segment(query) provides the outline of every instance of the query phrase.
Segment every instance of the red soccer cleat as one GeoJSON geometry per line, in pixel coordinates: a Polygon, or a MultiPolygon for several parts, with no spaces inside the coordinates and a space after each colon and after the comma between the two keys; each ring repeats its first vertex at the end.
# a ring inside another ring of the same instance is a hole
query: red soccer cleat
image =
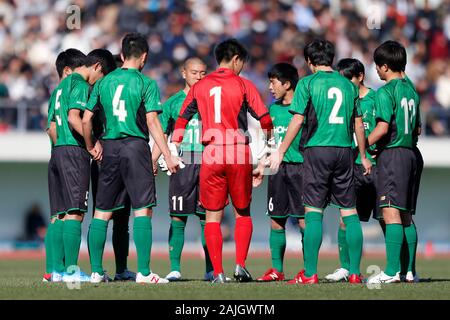
{"type": "Polygon", "coordinates": [[[284,274],[285,273],[279,272],[274,268],[271,268],[267,270],[264,275],[258,278],[257,277],[257,281],[267,282],[274,281],[281,281],[285,279],[284,274]]]}
{"type": "Polygon", "coordinates": [[[351,274],[348,280],[349,283],[356,284],[361,284],[362,282],[362,276],[360,275],[355,274],[351,274]]]}
{"type": "Polygon", "coordinates": [[[305,275],[305,271],[304,269],[300,271],[292,280],[288,281],[288,284],[317,284],[318,282],[318,278],[317,274],[315,274],[311,277],[306,277],[305,275]]]}
{"type": "Polygon", "coordinates": [[[41,281],[46,282],[51,282],[52,280],[52,274],[50,273],[45,273],[43,277],[43,280],[41,281]]]}

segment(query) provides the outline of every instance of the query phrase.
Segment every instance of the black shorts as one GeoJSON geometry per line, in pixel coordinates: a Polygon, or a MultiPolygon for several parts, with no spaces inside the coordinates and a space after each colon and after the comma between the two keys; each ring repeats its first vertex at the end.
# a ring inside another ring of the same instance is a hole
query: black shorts
{"type": "MultiPolygon", "coordinates": [[[[99,175],[101,168],[101,164],[100,164],[96,161],[91,161],[91,191],[92,196],[93,208],[97,207],[96,206],[96,200],[98,188],[98,183],[99,175]]],[[[123,191],[124,195],[120,195],[125,197],[125,204],[124,208],[116,211],[114,211],[114,215],[119,215],[123,214],[130,215],[131,206],[129,197],[128,196],[125,189],[123,189],[123,191]]],[[[93,210],[92,214],[94,215],[95,211],[93,210]]]]}
{"type": "Polygon", "coordinates": [[[118,140],[105,140],[103,143],[103,158],[99,174],[97,195],[96,198],[96,210],[109,212],[124,209],[127,202],[127,195],[129,196],[132,210],[137,210],[156,206],[155,181],[152,168],[150,147],[145,139],[130,137],[118,140]]]}
{"type": "Polygon", "coordinates": [[[356,200],[356,206],[360,221],[368,222],[371,216],[375,219],[380,219],[380,211],[379,206],[377,202],[376,183],[377,175],[377,167],[375,164],[372,168],[372,171],[370,175],[364,175],[364,166],[355,164],[354,167],[354,177],[356,200]]]}
{"type": "Polygon", "coordinates": [[[414,184],[416,177],[417,170],[416,161],[416,157],[412,149],[404,148],[390,148],[382,151],[379,156],[377,164],[378,168],[377,191],[380,208],[387,207],[392,207],[404,211],[409,211],[413,208],[414,188],[414,184]]]}
{"type": "Polygon", "coordinates": [[[61,208],[63,207],[63,200],[61,191],[61,186],[57,169],[53,150],[52,149],[50,159],[48,165],[48,187],[50,207],[50,216],[51,218],[61,213],[64,213],[61,208]]]}
{"type": "Polygon", "coordinates": [[[304,218],[303,191],[303,164],[299,163],[288,163],[282,162],[278,171],[275,175],[269,175],[267,199],[267,215],[272,218],[286,218],[290,216],[298,218],[304,218]]]}
{"type": "Polygon", "coordinates": [[[416,158],[416,173],[415,178],[413,183],[412,200],[412,204],[411,213],[415,215],[416,209],[418,196],[419,192],[421,177],[423,171],[424,163],[422,155],[420,151],[417,147],[412,148],[416,158]]]}
{"type": "Polygon", "coordinates": [[[354,160],[351,148],[335,147],[310,147],[305,149],[304,158],[303,190],[304,202],[305,206],[320,209],[324,209],[331,202],[332,205],[342,209],[351,209],[356,207],[356,199],[354,190],[353,175],[354,160]]]}
{"type": "Polygon", "coordinates": [[[59,214],[69,213],[73,211],[87,212],[89,190],[90,170],[90,155],[85,149],[77,146],[60,146],[54,148],[53,155],[56,168],[56,172],[53,173],[56,175],[56,182],[54,186],[56,192],[59,192],[62,202],[57,206],[61,206],[57,210],[59,214]]]}
{"type": "MultiPolygon", "coordinates": [[[[190,164],[190,162],[186,161],[186,167],[178,171],[170,176],[169,185],[169,212],[171,216],[186,216],[194,214],[205,215],[205,210],[201,205],[199,199],[199,182],[200,164],[190,164]]],[[[183,158],[190,155],[183,154],[183,158]]]]}

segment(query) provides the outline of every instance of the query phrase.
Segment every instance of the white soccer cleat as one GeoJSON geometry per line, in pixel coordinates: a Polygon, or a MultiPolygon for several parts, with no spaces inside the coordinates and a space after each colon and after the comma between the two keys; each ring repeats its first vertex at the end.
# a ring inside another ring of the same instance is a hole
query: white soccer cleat
{"type": "Polygon", "coordinates": [[[370,284],[380,284],[399,283],[400,281],[400,275],[398,271],[395,276],[392,276],[386,275],[382,270],[379,274],[372,276],[368,279],[367,283],[370,284]]]}
{"type": "Polygon", "coordinates": [[[104,282],[109,282],[110,279],[106,273],[106,272],[102,275],[96,272],[94,272],[93,274],[92,272],[90,279],[90,283],[96,284],[104,282]]]}
{"type": "Polygon", "coordinates": [[[128,270],[126,269],[125,271],[119,274],[120,273],[116,273],[115,278],[114,276],[114,281],[135,281],[136,279],[136,273],[128,270]]]}
{"type": "Polygon", "coordinates": [[[167,280],[172,281],[176,281],[181,280],[181,276],[182,277],[180,272],[178,271],[172,271],[164,278],[167,280]]]}
{"type": "Polygon", "coordinates": [[[405,282],[412,283],[416,283],[420,282],[420,278],[416,272],[416,275],[415,275],[410,271],[408,271],[404,279],[405,282]]]}
{"type": "Polygon", "coordinates": [[[329,274],[325,277],[326,280],[334,282],[344,281],[348,281],[349,273],[349,272],[347,269],[343,268],[338,268],[340,269],[336,269],[333,273],[329,274]]]}
{"type": "Polygon", "coordinates": [[[147,277],[143,275],[139,272],[136,277],[136,283],[143,284],[165,284],[169,283],[169,280],[162,278],[158,277],[160,276],[154,273],[150,273],[147,277]]]}

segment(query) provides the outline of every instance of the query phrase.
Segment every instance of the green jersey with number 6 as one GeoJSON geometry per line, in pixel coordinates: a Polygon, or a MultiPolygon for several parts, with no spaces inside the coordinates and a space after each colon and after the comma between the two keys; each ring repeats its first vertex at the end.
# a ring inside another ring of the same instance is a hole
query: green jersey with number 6
{"type": "Polygon", "coordinates": [[[56,124],[57,140],[55,146],[61,146],[72,145],[84,147],[84,138],[79,134],[70,126],[68,118],[69,111],[72,109],[77,109],[83,112],[88,101],[89,93],[89,85],[81,75],[77,73],[73,73],[62,80],[56,89],[55,102],[55,107],[54,115],[56,124]]]}
{"type": "MultiPolygon", "coordinates": [[[[175,123],[178,118],[181,108],[186,97],[186,93],[182,90],[177,93],[168,99],[163,105],[163,111],[160,117],[161,123],[164,131],[168,136],[173,132],[175,123]]],[[[183,138],[180,148],[182,151],[191,152],[203,152],[204,146],[200,142],[201,128],[198,117],[198,113],[196,113],[188,123],[183,138]]]]}
{"type": "Polygon", "coordinates": [[[155,81],[146,76],[136,69],[132,69],[118,68],[96,82],[86,109],[94,112],[98,108],[102,116],[104,128],[103,140],[115,140],[130,137],[138,137],[149,141],[149,134],[146,119],[146,114],[150,112],[162,112],[161,107],[159,90],[155,81]]]}
{"type": "Polygon", "coordinates": [[[306,121],[304,130],[306,130],[305,143],[304,147],[351,147],[353,138],[353,122],[354,116],[361,116],[361,112],[359,106],[359,96],[358,89],[351,81],[334,71],[319,71],[301,79],[297,85],[291,107],[290,112],[300,114],[306,116],[306,121]]]}
{"type": "Polygon", "coordinates": [[[397,147],[412,148],[414,144],[415,134],[420,122],[419,111],[419,97],[413,86],[406,79],[395,79],[390,81],[378,90],[375,98],[376,108],[376,120],[389,123],[389,132],[378,142],[378,146],[382,148],[393,148],[397,147]]]}
{"type": "MultiPolygon", "coordinates": [[[[272,121],[274,128],[274,134],[277,147],[280,146],[285,136],[290,122],[293,116],[293,114],[289,112],[290,105],[284,105],[280,102],[277,101],[270,106],[269,111],[272,121]]],[[[303,157],[300,151],[300,144],[302,129],[301,129],[285,154],[282,162],[297,163],[303,163],[303,157]]]]}

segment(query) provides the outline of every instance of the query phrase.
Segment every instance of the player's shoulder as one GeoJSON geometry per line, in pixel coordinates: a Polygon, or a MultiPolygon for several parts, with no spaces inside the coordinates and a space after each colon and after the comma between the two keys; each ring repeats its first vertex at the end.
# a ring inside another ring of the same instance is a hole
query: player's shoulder
{"type": "Polygon", "coordinates": [[[320,75],[321,74],[317,72],[309,75],[307,75],[303,77],[299,80],[299,85],[305,86],[307,88],[311,87],[310,86],[316,78],[317,79],[320,75]]]}
{"type": "Polygon", "coordinates": [[[171,105],[175,103],[181,99],[183,99],[184,100],[186,96],[185,92],[182,90],[179,91],[168,98],[164,103],[164,105],[171,105]]]}

